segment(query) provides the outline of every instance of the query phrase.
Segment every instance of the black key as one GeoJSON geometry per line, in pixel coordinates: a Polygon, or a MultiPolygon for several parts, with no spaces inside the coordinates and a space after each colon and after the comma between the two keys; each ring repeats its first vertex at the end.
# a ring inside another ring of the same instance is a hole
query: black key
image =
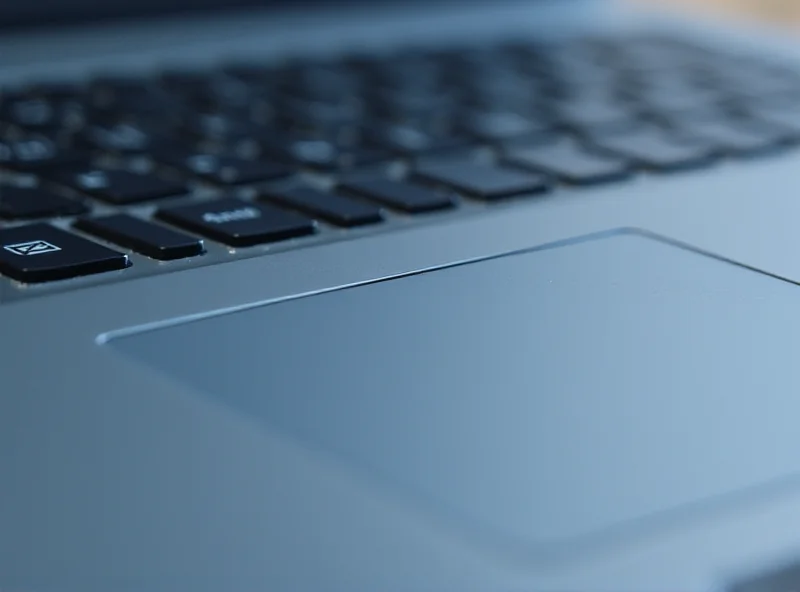
{"type": "Polygon", "coordinates": [[[88,161],[86,154],[77,150],[60,146],[53,140],[43,135],[32,135],[13,140],[0,140],[0,168],[7,168],[22,171],[38,171],[84,163],[88,161]]]}
{"type": "Polygon", "coordinates": [[[41,81],[31,85],[27,85],[24,90],[25,94],[34,97],[41,97],[46,99],[62,101],[67,100],[78,100],[84,97],[85,90],[79,83],[62,80],[41,81]]]}
{"type": "Polygon", "coordinates": [[[189,91],[193,90],[206,88],[210,82],[210,77],[208,72],[186,69],[188,70],[168,70],[160,72],[156,77],[159,83],[171,92],[179,92],[183,90],[189,91]]]}
{"type": "Polygon", "coordinates": [[[36,283],[63,279],[121,269],[130,265],[127,256],[47,224],[40,223],[31,225],[14,227],[0,230],[0,273],[24,283],[36,283]]]}
{"type": "Polygon", "coordinates": [[[4,121],[28,130],[46,130],[60,127],[72,123],[77,124],[81,117],[81,108],[79,103],[73,102],[58,102],[35,96],[27,96],[5,101],[0,106],[0,120],[4,121]]]}
{"type": "Polygon", "coordinates": [[[174,151],[160,151],[153,156],[157,161],[186,173],[202,178],[219,185],[232,185],[253,183],[276,179],[290,175],[293,171],[288,167],[280,163],[264,160],[253,160],[245,159],[232,155],[227,155],[204,153],[185,153],[174,151]]]}
{"type": "Polygon", "coordinates": [[[300,164],[324,168],[337,168],[341,152],[336,143],[323,138],[313,138],[297,139],[274,136],[262,143],[262,147],[270,154],[277,158],[289,160],[300,164]]]}
{"type": "Polygon", "coordinates": [[[504,94],[515,99],[526,97],[529,105],[535,97],[546,91],[552,90],[552,85],[543,80],[537,79],[512,69],[503,69],[502,63],[495,62],[476,69],[463,70],[460,74],[456,83],[464,89],[471,98],[480,100],[485,99],[502,103],[504,94]]]}
{"type": "Polygon", "coordinates": [[[553,124],[542,117],[526,117],[513,112],[488,112],[486,113],[476,113],[466,118],[462,126],[465,132],[485,141],[492,142],[502,141],[519,137],[543,135],[553,130],[553,124]]]}
{"type": "Polygon", "coordinates": [[[85,205],[78,201],[61,196],[40,187],[21,187],[0,185],[0,218],[8,220],[21,220],[48,217],[71,216],[85,213],[88,209],[85,205]]]}
{"type": "Polygon", "coordinates": [[[187,192],[187,188],[184,184],[160,178],[152,174],[116,169],[87,168],[79,170],[61,171],[48,175],[48,178],[58,183],[116,205],[121,205],[176,196],[187,192]]]}
{"type": "Polygon", "coordinates": [[[155,259],[162,260],[173,260],[200,255],[205,251],[202,241],[186,234],[124,214],[118,214],[97,218],[84,218],[76,221],[75,227],[83,231],[108,241],[133,250],[155,259]]]}
{"type": "Polygon", "coordinates": [[[282,87],[293,95],[313,99],[338,99],[356,94],[358,82],[353,73],[335,64],[321,64],[313,65],[307,64],[299,67],[290,68],[283,73],[282,87]]]}
{"type": "Polygon", "coordinates": [[[800,96],[800,80],[795,69],[771,72],[762,70],[758,68],[753,69],[743,68],[741,64],[734,64],[725,71],[721,70],[709,72],[709,76],[722,88],[729,90],[732,94],[755,104],[791,102],[795,104],[800,96]]]}
{"type": "Polygon", "coordinates": [[[91,125],[81,132],[79,140],[89,148],[121,154],[134,154],[148,152],[166,144],[174,142],[166,137],[168,130],[164,127],[159,133],[142,125],[125,122],[91,125]]]}
{"type": "MultiPolygon", "coordinates": [[[[775,127],[790,136],[796,138],[800,138],[800,111],[793,106],[782,108],[752,108],[747,110],[747,113],[755,120],[775,127]]],[[[2,157],[0,157],[0,162],[2,162],[2,157]]]]}
{"type": "Polygon", "coordinates": [[[162,72],[158,77],[160,86],[171,95],[178,96],[195,105],[212,106],[242,106],[248,103],[251,98],[252,94],[248,86],[242,81],[219,72],[197,71],[173,71],[169,72],[162,72]]]}
{"type": "Polygon", "coordinates": [[[598,100],[590,98],[583,98],[578,100],[568,101],[557,105],[555,109],[561,121],[565,125],[580,131],[591,130],[622,129],[635,125],[637,121],[636,113],[621,101],[603,100],[598,100]]]}
{"type": "Polygon", "coordinates": [[[201,106],[209,106],[225,110],[229,109],[243,112],[247,112],[259,98],[255,90],[242,81],[230,76],[221,76],[217,75],[210,79],[207,88],[202,91],[191,96],[192,101],[201,106]]]}
{"type": "Polygon", "coordinates": [[[463,100],[464,104],[492,112],[499,112],[510,111],[524,113],[539,111],[546,98],[554,93],[553,89],[543,84],[534,85],[530,84],[523,87],[509,87],[501,86],[508,83],[500,81],[499,85],[482,86],[473,90],[466,91],[463,100]]]}
{"type": "Polygon", "coordinates": [[[510,149],[506,160],[509,164],[552,175],[570,183],[584,185],[618,180],[627,177],[631,170],[626,161],[617,157],[600,154],[587,150],[571,139],[563,138],[538,145],[522,146],[510,149]]]}
{"type": "Polygon", "coordinates": [[[118,123],[109,125],[92,125],[82,132],[81,140],[91,147],[117,152],[131,153],[136,152],[143,152],[151,147],[151,138],[146,132],[138,127],[128,123],[118,123]]]}
{"type": "Polygon", "coordinates": [[[269,191],[264,197],[325,220],[339,226],[350,227],[380,222],[382,218],[379,208],[364,202],[336,194],[323,192],[309,187],[295,187],[283,190],[269,191]]]}
{"type": "Polygon", "coordinates": [[[375,179],[371,180],[356,180],[339,185],[342,191],[352,193],[375,201],[389,207],[409,213],[421,213],[450,208],[454,205],[452,199],[446,194],[436,192],[428,188],[403,182],[394,181],[387,179],[375,179]]]}
{"type": "Polygon", "coordinates": [[[301,122],[323,127],[350,125],[354,124],[360,119],[361,115],[359,108],[351,103],[338,101],[304,100],[295,99],[287,102],[282,108],[282,116],[290,122],[301,122]]]}
{"type": "Polygon", "coordinates": [[[428,116],[433,113],[445,116],[456,108],[456,103],[453,97],[434,90],[430,92],[397,92],[393,91],[376,95],[370,99],[370,106],[375,108],[378,112],[400,120],[415,119],[421,116],[428,116]]]}
{"type": "Polygon", "coordinates": [[[437,185],[441,185],[477,198],[488,200],[493,200],[525,194],[541,193],[547,190],[549,186],[545,178],[540,175],[508,169],[494,167],[469,161],[458,162],[453,161],[422,165],[414,172],[414,176],[421,181],[437,185]]]}
{"type": "Polygon", "coordinates": [[[262,142],[263,149],[269,154],[281,160],[288,160],[301,165],[327,170],[379,163],[391,159],[392,154],[385,150],[378,148],[343,145],[329,139],[312,137],[306,138],[281,138],[276,134],[262,142]]]}
{"type": "Polygon", "coordinates": [[[706,108],[722,103],[726,98],[723,92],[710,88],[697,88],[683,81],[663,82],[650,84],[641,89],[631,91],[630,96],[646,110],[657,114],[666,113],[678,113],[706,108]]]}
{"type": "Polygon", "coordinates": [[[639,128],[629,131],[592,137],[589,141],[598,149],[628,159],[634,163],[654,170],[669,171],[700,167],[711,163],[716,156],[715,151],[703,142],[674,135],[657,128],[639,128]]]}
{"type": "MultiPolygon", "coordinates": [[[[94,84],[97,104],[109,112],[118,115],[148,118],[153,116],[163,119],[179,118],[181,114],[186,112],[187,106],[179,97],[167,93],[153,85],[151,81],[119,78],[115,80],[107,78],[102,80],[97,80],[94,84]]],[[[106,126],[106,130],[113,135],[117,135],[117,131],[113,130],[113,126],[106,126]]],[[[124,135],[129,132],[120,130],[124,135]]],[[[122,143],[128,145],[127,139],[122,143]]],[[[100,135],[104,135],[101,130],[100,135]]]]}
{"type": "Polygon", "coordinates": [[[613,87],[619,77],[619,73],[615,69],[604,66],[572,60],[553,60],[545,74],[552,79],[554,84],[573,95],[572,89],[585,91],[587,89],[599,90],[613,87]]]}
{"type": "Polygon", "coordinates": [[[430,131],[408,126],[396,125],[398,126],[386,126],[375,129],[366,130],[365,134],[370,142],[406,156],[451,152],[468,148],[476,143],[473,139],[466,137],[462,134],[437,134],[430,131]]]}
{"type": "MultiPolygon", "coordinates": [[[[248,139],[252,134],[254,127],[254,123],[239,116],[225,113],[211,112],[186,115],[181,127],[198,138],[229,144],[248,139]]],[[[158,143],[153,143],[151,150],[159,150],[158,143]]]]}
{"type": "Polygon", "coordinates": [[[381,62],[375,62],[367,69],[373,82],[388,89],[394,89],[399,91],[411,89],[421,91],[439,88],[442,77],[442,73],[439,67],[433,60],[407,56],[391,56],[381,62]]]}
{"type": "Polygon", "coordinates": [[[217,200],[196,204],[162,209],[156,214],[160,219],[180,227],[233,247],[244,247],[287,239],[312,234],[315,230],[313,220],[263,204],[257,204],[233,198],[223,198],[217,200]]]}
{"type": "Polygon", "coordinates": [[[703,141],[724,153],[737,156],[755,155],[771,151],[786,145],[794,139],[794,135],[783,131],[772,125],[743,120],[717,118],[713,119],[693,121],[682,126],[678,125],[679,129],[688,134],[703,141]]]}

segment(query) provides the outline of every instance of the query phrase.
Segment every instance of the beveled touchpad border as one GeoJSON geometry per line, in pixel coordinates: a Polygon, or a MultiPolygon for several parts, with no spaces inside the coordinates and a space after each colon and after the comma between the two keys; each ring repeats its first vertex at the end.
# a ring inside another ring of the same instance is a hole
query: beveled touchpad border
{"type": "Polygon", "coordinates": [[[547,554],[608,540],[714,508],[793,478],[800,467],[800,434],[795,417],[800,416],[800,377],[793,370],[800,343],[800,293],[794,284],[641,231],[623,229],[360,285],[194,319],[169,321],[169,326],[106,336],[112,347],[262,425],[285,434],[370,487],[417,507],[424,515],[482,541],[547,554]]]}

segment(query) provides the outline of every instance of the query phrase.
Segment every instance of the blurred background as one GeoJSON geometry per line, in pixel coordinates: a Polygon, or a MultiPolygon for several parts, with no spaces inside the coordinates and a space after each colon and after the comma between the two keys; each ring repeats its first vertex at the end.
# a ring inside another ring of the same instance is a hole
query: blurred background
{"type": "Polygon", "coordinates": [[[756,20],[772,24],[779,27],[794,29],[800,34],[800,0],[630,0],[628,1],[644,4],[652,4],[662,8],[687,12],[700,12],[733,18],[756,20]]]}

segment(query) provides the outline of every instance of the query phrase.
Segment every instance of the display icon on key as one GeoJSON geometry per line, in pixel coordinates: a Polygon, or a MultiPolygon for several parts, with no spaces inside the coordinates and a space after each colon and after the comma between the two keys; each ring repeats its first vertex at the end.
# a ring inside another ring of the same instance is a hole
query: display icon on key
{"type": "Polygon", "coordinates": [[[7,251],[19,256],[28,256],[56,252],[61,250],[61,248],[53,244],[43,240],[35,240],[9,245],[5,245],[3,248],[7,251]]]}
{"type": "Polygon", "coordinates": [[[0,274],[24,283],[36,283],[67,279],[87,275],[124,269],[130,265],[128,256],[60,228],[44,223],[26,225],[0,229],[0,274]]]}

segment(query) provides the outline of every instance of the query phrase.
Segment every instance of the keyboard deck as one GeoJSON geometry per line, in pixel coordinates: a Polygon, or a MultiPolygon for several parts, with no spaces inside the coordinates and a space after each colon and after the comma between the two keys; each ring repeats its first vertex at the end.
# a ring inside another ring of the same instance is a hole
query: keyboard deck
{"type": "Polygon", "coordinates": [[[670,173],[710,166],[723,159],[763,156],[800,144],[800,69],[747,55],[735,55],[673,39],[638,37],[622,39],[577,39],[556,46],[521,42],[431,51],[417,48],[380,56],[346,55],[326,61],[292,60],[224,64],[200,71],[163,70],[146,77],[98,75],[84,80],[34,83],[0,90],[0,274],[20,284],[47,283],[114,271],[117,280],[146,258],[166,263],[148,268],[155,274],[186,267],[185,261],[201,263],[208,250],[222,247],[230,260],[265,245],[300,246],[327,234],[385,228],[389,219],[420,220],[449,215],[471,203],[493,204],[558,192],[560,187],[621,183],[640,173],[670,173]]]}

